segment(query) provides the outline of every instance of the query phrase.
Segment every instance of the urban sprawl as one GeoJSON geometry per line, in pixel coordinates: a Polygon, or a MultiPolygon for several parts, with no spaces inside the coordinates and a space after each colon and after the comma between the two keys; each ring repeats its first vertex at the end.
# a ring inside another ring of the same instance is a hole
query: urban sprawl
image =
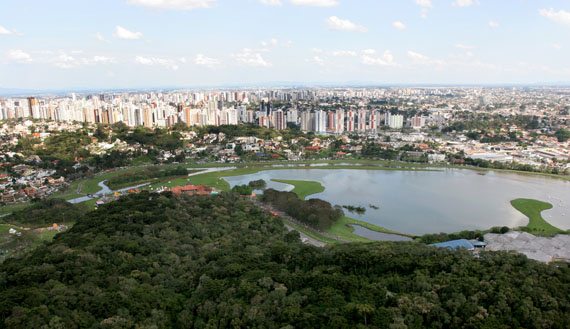
{"type": "Polygon", "coordinates": [[[232,163],[273,160],[350,159],[381,159],[395,161],[438,163],[545,172],[551,174],[568,174],[570,153],[568,124],[570,117],[570,88],[507,87],[503,88],[445,87],[402,88],[328,88],[294,89],[286,88],[208,91],[121,92],[97,94],[75,94],[34,97],[7,97],[0,100],[0,203],[12,203],[50,195],[74,180],[94,172],[132,164],[135,159],[152,156],[151,162],[215,162],[232,163]],[[242,126],[242,130],[228,129],[235,125],[242,126]],[[69,133],[84,132],[74,137],[69,133]]]}

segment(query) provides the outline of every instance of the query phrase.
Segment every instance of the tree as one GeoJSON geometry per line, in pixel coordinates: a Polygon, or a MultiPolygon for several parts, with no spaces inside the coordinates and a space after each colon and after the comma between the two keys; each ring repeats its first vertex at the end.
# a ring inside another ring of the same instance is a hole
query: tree
{"type": "Polygon", "coordinates": [[[234,149],[235,153],[239,156],[242,156],[245,152],[243,151],[243,147],[239,144],[237,145],[236,145],[234,149]]]}
{"type": "Polygon", "coordinates": [[[93,135],[95,137],[100,140],[106,140],[108,137],[108,133],[107,133],[102,125],[97,125],[97,127],[93,135]]]}
{"type": "Polygon", "coordinates": [[[566,142],[570,137],[570,131],[567,130],[562,128],[563,129],[559,129],[554,135],[560,143],[561,142],[566,142]]]}
{"type": "Polygon", "coordinates": [[[266,184],[265,180],[261,179],[257,180],[248,182],[248,186],[252,188],[253,189],[260,190],[265,188],[267,184],[266,184]]]}
{"type": "Polygon", "coordinates": [[[253,189],[247,185],[237,185],[233,187],[231,191],[235,193],[237,193],[241,195],[251,195],[253,191],[253,189]]]}

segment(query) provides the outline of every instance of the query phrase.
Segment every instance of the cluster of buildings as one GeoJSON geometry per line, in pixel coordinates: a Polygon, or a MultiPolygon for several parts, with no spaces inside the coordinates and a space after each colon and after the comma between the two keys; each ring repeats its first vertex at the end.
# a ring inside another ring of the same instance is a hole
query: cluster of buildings
{"type": "Polygon", "coordinates": [[[55,192],[65,184],[65,180],[63,177],[55,178],[51,177],[55,172],[55,170],[42,169],[37,167],[24,164],[20,164],[12,167],[12,174],[0,173],[0,203],[14,203],[36,198],[43,198],[55,192]]]}
{"type": "Polygon", "coordinates": [[[287,124],[299,125],[303,131],[313,131],[319,133],[333,133],[337,134],[359,132],[375,131],[383,125],[393,129],[403,128],[405,124],[411,128],[420,129],[431,123],[440,123],[446,116],[438,117],[443,112],[438,110],[426,117],[417,115],[404,120],[404,115],[384,111],[378,108],[373,109],[366,105],[330,109],[328,103],[322,103],[322,106],[304,106],[303,102],[297,103],[292,107],[284,106],[280,102],[286,99],[301,101],[305,99],[318,99],[314,93],[305,91],[285,93],[268,92],[264,93],[234,92],[208,93],[186,93],[114,94],[86,95],[79,98],[74,94],[69,97],[41,98],[32,97],[0,99],[0,120],[19,119],[34,119],[67,122],[80,122],[110,124],[122,122],[129,126],[166,127],[182,122],[189,126],[209,126],[251,124],[282,130],[287,128],[287,124]],[[253,100],[259,100],[259,108],[252,108],[253,100]]]}
{"type": "MultiPolygon", "coordinates": [[[[43,169],[40,157],[21,154],[15,150],[22,137],[31,137],[41,143],[49,137],[65,131],[76,131],[102,123],[110,124],[123,122],[129,126],[166,127],[181,123],[189,127],[250,124],[279,130],[294,128],[324,136],[304,142],[298,140],[264,139],[253,137],[240,137],[229,140],[222,134],[197,135],[192,131],[180,132],[185,142],[181,149],[173,151],[160,150],[159,161],[172,161],[173,157],[225,162],[239,162],[245,158],[299,160],[325,153],[325,158],[357,157],[366,143],[373,143],[386,150],[397,150],[406,145],[412,145],[414,150],[398,155],[398,160],[409,156],[431,162],[458,161],[450,158],[449,154],[459,154],[467,158],[554,168],[560,173],[570,169],[570,146],[568,141],[559,141],[554,135],[555,130],[568,129],[570,118],[570,88],[490,88],[458,87],[404,88],[288,88],[205,91],[131,92],[34,97],[10,97],[0,98],[0,137],[0,166],[5,167],[16,154],[22,161],[9,170],[0,168],[0,202],[11,203],[48,195],[65,183],[53,177],[53,170],[43,169]],[[460,122],[468,123],[482,113],[493,120],[504,121],[521,116],[533,118],[540,126],[530,128],[512,123],[497,130],[480,129],[479,135],[497,138],[498,142],[486,142],[470,137],[473,130],[466,125],[464,130],[444,129],[460,122]],[[341,148],[326,152],[338,138],[342,139],[341,148]],[[510,140],[510,134],[516,134],[517,140],[510,140]]],[[[92,135],[92,143],[86,147],[91,155],[103,155],[111,151],[147,153],[146,147],[116,139],[99,141],[92,135]]],[[[78,158],[77,165],[83,160],[78,158]]]]}

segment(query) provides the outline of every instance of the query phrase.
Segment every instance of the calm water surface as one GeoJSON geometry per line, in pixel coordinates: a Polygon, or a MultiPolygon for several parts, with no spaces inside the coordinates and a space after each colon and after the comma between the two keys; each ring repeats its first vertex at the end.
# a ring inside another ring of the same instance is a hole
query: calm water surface
{"type": "Polygon", "coordinates": [[[269,181],[272,179],[282,179],[318,181],[325,187],[325,191],[310,196],[328,201],[332,204],[362,206],[366,207],[366,213],[362,215],[345,211],[348,216],[401,232],[417,234],[444,232],[454,232],[462,230],[485,229],[495,226],[504,226],[514,227],[528,224],[528,219],[510,205],[510,200],[518,198],[530,198],[552,203],[554,208],[543,212],[543,217],[553,225],[565,230],[570,229],[570,182],[541,176],[496,172],[480,172],[458,169],[443,169],[439,171],[395,171],[340,169],[284,169],[264,171],[250,175],[223,177],[233,186],[247,183],[252,180],[263,179],[267,181],[269,187],[281,190],[291,190],[293,186],[269,181]],[[377,210],[369,207],[369,205],[379,206],[377,210]]]}

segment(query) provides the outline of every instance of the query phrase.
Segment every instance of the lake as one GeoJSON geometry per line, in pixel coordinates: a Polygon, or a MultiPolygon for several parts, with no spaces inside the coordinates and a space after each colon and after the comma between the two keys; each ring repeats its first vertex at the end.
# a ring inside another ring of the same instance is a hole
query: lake
{"type": "Polygon", "coordinates": [[[554,208],[542,213],[544,218],[553,225],[565,230],[570,229],[570,182],[543,176],[490,171],[485,172],[463,169],[439,169],[435,171],[398,171],[343,169],[281,169],[264,171],[249,175],[223,177],[231,186],[245,184],[252,180],[265,179],[269,187],[281,190],[291,190],[293,186],[269,181],[273,179],[307,180],[320,182],[325,188],[324,192],[311,195],[309,198],[319,198],[336,205],[347,205],[362,206],[366,208],[366,213],[361,215],[344,210],[347,216],[400,232],[419,235],[427,233],[454,232],[464,230],[487,229],[493,226],[507,226],[511,227],[524,226],[529,220],[510,205],[510,200],[518,198],[530,198],[552,203],[554,208]],[[380,207],[374,210],[370,205],[380,207]]]}

